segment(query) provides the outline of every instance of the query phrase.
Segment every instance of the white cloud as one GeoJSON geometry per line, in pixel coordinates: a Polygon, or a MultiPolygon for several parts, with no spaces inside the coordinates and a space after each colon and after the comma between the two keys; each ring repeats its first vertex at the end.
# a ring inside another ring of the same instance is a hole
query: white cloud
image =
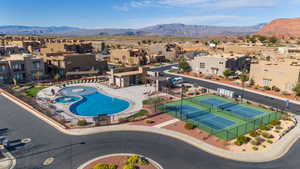
{"type": "MultiPolygon", "coordinates": [[[[274,7],[278,4],[280,0],[134,0],[128,3],[122,4],[120,9],[126,7],[127,10],[131,8],[152,7],[170,7],[189,8],[211,8],[212,10],[217,9],[225,9],[246,8],[265,8],[274,7]]],[[[300,1],[300,0],[293,0],[296,1],[300,1]]]]}

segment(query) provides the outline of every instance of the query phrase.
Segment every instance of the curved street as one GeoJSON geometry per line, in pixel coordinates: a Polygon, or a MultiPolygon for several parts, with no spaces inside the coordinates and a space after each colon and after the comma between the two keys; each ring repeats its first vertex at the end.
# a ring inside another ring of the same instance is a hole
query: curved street
{"type": "Polygon", "coordinates": [[[299,140],[293,147],[291,151],[281,159],[272,162],[264,163],[244,163],[220,158],[209,154],[183,142],[162,135],[138,132],[114,132],[83,136],[71,136],[63,134],[42,121],[30,113],[1,96],[0,97],[0,129],[7,128],[8,130],[7,137],[13,141],[11,152],[17,159],[17,164],[15,168],[20,169],[75,169],[83,163],[96,157],[107,154],[116,153],[136,153],[145,155],[160,163],[166,169],[226,169],[230,168],[235,169],[298,169],[300,165],[298,158],[300,146],[299,140]],[[50,157],[54,157],[54,162],[48,166],[43,166],[43,162],[50,157]],[[19,140],[24,138],[32,138],[31,142],[25,145],[21,144],[19,140]]]}

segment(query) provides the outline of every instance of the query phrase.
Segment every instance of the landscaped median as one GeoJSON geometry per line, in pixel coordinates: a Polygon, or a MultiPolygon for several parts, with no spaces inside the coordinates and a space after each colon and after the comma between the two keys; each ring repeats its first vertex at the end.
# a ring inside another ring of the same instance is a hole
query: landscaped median
{"type": "Polygon", "coordinates": [[[147,157],[135,154],[109,154],[111,155],[107,155],[96,158],[81,165],[78,169],[164,169],[162,168],[163,167],[153,160],[147,157]]]}
{"type": "MultiPolygon", "coordinates": [[[[297,124],[294,129],[289,132],[279,140],[263,151],[241,152],[235,152],[226,150],[207,143],[188,134],[190,130],[185,129],[183,130],[188,132],[182,132],[175,130],[171,129],[168,127],[178,123],[172,124],[163,128],[143,126],[141,125],[129,125],[127,124],[111,126],[102,127],[98,127],[79,129],[67,129],[62,126],[58,123],[42,115],[42,113],[37,111],[21,102],[16,98],[10,95],[4,94],[5,97],[24,108],[28,111],[35,115],[56,128],[60,131],[66,134],[73,135],[86,135],[100,133],[104,132],[125,131],[132,131],[145,132],[159,134],[171,137],[183,141],[209,153],[225,158],[235,160],[247,162],[264,162],[274,160],[279,158],[285,154],[297,140],[300,135],[300,128],[297,124]]],[[[183,125],[184,127],[184,123],[180,121],[183,125]]]]}

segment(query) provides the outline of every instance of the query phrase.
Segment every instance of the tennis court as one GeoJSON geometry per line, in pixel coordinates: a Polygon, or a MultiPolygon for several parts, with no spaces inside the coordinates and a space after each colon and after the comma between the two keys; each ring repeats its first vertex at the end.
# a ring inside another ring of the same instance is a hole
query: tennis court
{"type": "Polygon", "coordinates": [[[218,98],[209,98],[207,99],[199,100],[199,102],[200,102],[207,105],[224,110],[233,114],[241,117],[247,119],[245,120],[253,119],[261,115],[267,113],[262,111],[254,109],[255,108],[250,108],[240,104],[228,101],[223,100],[218,98]]]}
{"type": "Polygon", "coordinates": [[[235,125],[235,122],[224,118],[222,117],[211,113],[200,109],[190,105],[182,105],[182,107],[178,105],[173,105],[175,106],[167,106],[166,109],[167,110],[175,113],[179,112],[180,113],[188,119],[202,124],[211,129],[216,130],[221,130],[229,127],[235,125]]]}
{"type": "Polygon", "coordinates": [[[217,96],[213,95],[203,95],[201,96],[184,99],[181,104],[181,101],[176,101],[167,103],[159,106],[160,111],[163,112],[168,113],[186,122],[190,122],[202,130],[207,132],[218,137],[226,140],[230,140],[235,138],[248,132],[256,129],[263,125],[269,124],[273,120],[277,120],[281,118],[281,114],[279,112],[275,112],[265,109],[246,104],[240,104],[232,100],[217,96]]]}

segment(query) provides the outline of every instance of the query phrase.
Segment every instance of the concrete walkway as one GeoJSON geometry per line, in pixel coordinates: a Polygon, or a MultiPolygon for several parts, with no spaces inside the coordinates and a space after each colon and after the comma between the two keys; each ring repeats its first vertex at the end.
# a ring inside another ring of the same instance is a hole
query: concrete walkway
{"type": "MultiPolygon", "coordinates": [[[[253,90],[245,88],[244,88],[237,86],[224,83],[218,82],[211,80],[200,78],[195,77],[191,76],[168,72],[168,70],[167,70],[165,71],[164,72],[164,73],[177,76],[180,76],[193,79],[199,80],[207,82],[216,84],[225,86],[238,89],[240,90],[244,90],[250,92],[262,95],[275,98],[279,100],[286,101],[287,99],[288,98],[284,98],[277,96],[266,93],[253,90]]],[[[293,103],[298,104],[300,105],[300,101],[292,100],[289,99],[289,101],[293,103]]]]}
{"type": "MultiPolygon", "coordinates": [[[[67,129],[53,120],[41,113],[21,103],[21,101],[16,99],[2,91],[2,95],[18,105],[22,107],[31,113],[63,133],[71,135],[88,135],[106,132],[123,131],[138,131],[143,132],[154,133],[172,137],[192,145],[202,150],[220,157],[233,160],[247,162],[266,162],[274,160],[279,158],[286,154],[293,144],[297,141],[300,136],[300,126],[299,124],[292,130],[288,133],[281,139],[275,143],[269,148],[263,151],[253,152],[233,152],[219,148],[204,142],[195,138],[182,133],[161,128],[153,127],[142,126],[126,125],[121,125],[101,127],[88,128],[84,129],[67,129]]],[[[299,115],[297,118],[300,119],[299,115]]]]}
{"type": "Polygon", "coordinates": [[[180,120],[178,119],[172,119],[174,120],[170,120],[159,124],[152,127],[160,128],[164,127],[177,122],[180,120]]]}
{"type": "Polygon", "coordinates": [[[16,160],[12,155],[11,153],[5,150],[1,150],[0,154],[1,152],[5,157],[4,159],[0,159],[0,169],[12,169],[14,168],[16,164],[16,160]]]}

